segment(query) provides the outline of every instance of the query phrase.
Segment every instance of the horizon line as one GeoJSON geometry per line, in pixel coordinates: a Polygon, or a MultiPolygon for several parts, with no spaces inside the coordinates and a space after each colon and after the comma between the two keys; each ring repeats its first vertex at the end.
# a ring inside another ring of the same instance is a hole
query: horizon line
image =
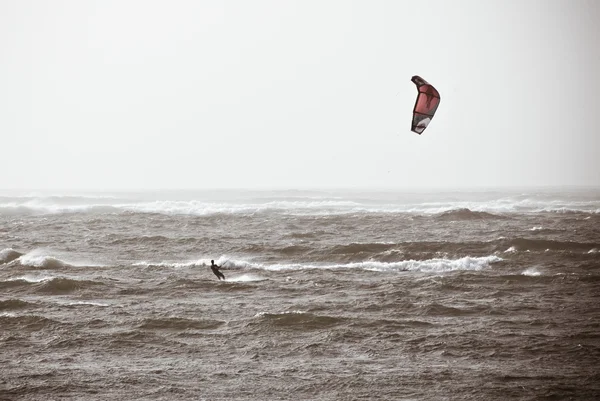
{"type": "Polygon", "coordinates": [[[485,185],[427,186],[383,187],[355,186],[357,187],[345,186],[314,186],[280,187],[259,186],[255,187],[192,187],[188,188],[182,187],[167,188],[163,187],[101,188],[65,188],[57,187],[37,188],[33,187],[25,188],[0,188],[0,192],[75,192],[96,193],[108,192],[115,193],[148,192],[221,192],[231,191],[262,192],[266,191],[277,192],[310,191],[340,191],[344,192],[353,191],[388,192],[433,191],[485,191],[544,190],[600,190],[600,185],[579,185],[575,184],[563,185],[546,185],[485,185]]]}

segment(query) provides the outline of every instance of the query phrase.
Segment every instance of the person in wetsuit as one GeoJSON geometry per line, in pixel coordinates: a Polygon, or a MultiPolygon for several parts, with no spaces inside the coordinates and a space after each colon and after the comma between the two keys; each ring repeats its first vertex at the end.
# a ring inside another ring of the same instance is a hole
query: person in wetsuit
{"type": "Polygon", "coordinates": [[[212,271],[219,279],[220,280],[225,280],[225,276],[219,270],[220,268],[221,267],[215,264],[214,265],[214,260],[211,260],[211,266],[210,266],[212,271]]]}

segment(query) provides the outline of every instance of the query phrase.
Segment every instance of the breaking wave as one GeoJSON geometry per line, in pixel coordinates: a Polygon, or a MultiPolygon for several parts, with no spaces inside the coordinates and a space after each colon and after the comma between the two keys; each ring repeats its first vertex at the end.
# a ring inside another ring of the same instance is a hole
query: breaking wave
{"type": "Polygon", "coordinates": [[[58,270],[71,267],[79,267],[83,266],[92,267],[100,267],[105,265],[80,259],[71,255],[68,255],[63,252],[59,252],[60,258],[52,255],[53,251],[45,249],[36,249],[23,254],[19,253],[12,253],[11,256],[12,260],[6,264],[13,266],[18,266],[30,269],[58,270]],[[12,258],[18,254],[18,257],[12,258]]]}
{"type": "Polygon", "coordinates": [[[440,273],[456,271],[478,271],[489,267],[494,263],[504,260],[496,255],[482,257],[466,257],[455,259],[450,259],[438,258],[426,260],[410,260],[391,263],[369,262],[350,264],[351,267],[358,266],[366,266],[365,270],[384,271],[407,271],[429,273],[440,273]]]}
{"type": "Polygon", "coordinates": [[[11,262],[17,259],[23,255],[22,253],[18,252],[11,248],[7,248],[0,251],[0,264],[3,264],[11,262]]]}
{"type": "MultiPolygon", "coordinates": [[[[434,273],[469,270],[482,270],[503,259],[495,255],[479,257],[465,257],[453,259],[443,258],[436,258],[421,260],[405,260],[394,262],[386,262],[370,261],[350,263],[332,264],[291,263],[283,264],[268,264],[230,259],[220,259],[219,263],[227,277],[227,270],[253,269],[271,271],[286,271],[316,269],[332,270],[341,269],[355,269],[368,271],[391,272],[405,272],[410,271],[415,272],[434,273]]],[[[141,261],[138,265],[149,266],[159,266],[166,268],[193,267],[191,266],[208,267],[208,263],[200,263],[195,262],[154,264],[141,261]]],[[[252,276],[247,276],[242,280],[240,275],[238,281],[253,281],[258,280],[252,276]]],[[[234,278],[227,281],[234,281],[234,278]]]]}
{"type": "Polygon", "coordinates": [[[233,277],[227,277],[225,281],[230,282],[251,282],[262,281],[266,280],[266,279],[256,275],[250,274],[244,274],[239,276],[233,277]]]}
{"type": "Polygon", "coordinates": [[[109,195],[44,196],[37,194],[16,197],[0,196],[0,215],[33,215],[83,213],[98,214],[133,213],[202,216],[220,214],[251,214],[272,212],[299,215],[327,215],[365,213],[404,213],[430,215],[438,219],[449,220],[500,219],[511,213],[538,213],[547,212],[600,214],[600,201],[595,198],[572,198],[561,193],[543,193],[527,195],[478,192],[428,193],[408,193],[394,192],[374,194],[367,200],[360,192],[344,192],[314,191],[308,194],[283,193],[274,197],[267,193],[238,191],[234,193],[195,193],[177,196],[162,201],[160,194],[140,193],[109,195]]]}
{"type": "Polygon", "coordinates": [[[522,272],[522,275],[526,276],[535,277],[540,276],[541,274],[536,267],[531,267],[522,272]]]}
{"type": "Polygon", "coordinates": [[[50,256],[44,256],[32,255],[26,254],[28,255],[23,255],[14,261],[24,267],[38,268],[47,269],[59,269],[64,268],[70,266],[67,263],[57,258],[50,256]]]}

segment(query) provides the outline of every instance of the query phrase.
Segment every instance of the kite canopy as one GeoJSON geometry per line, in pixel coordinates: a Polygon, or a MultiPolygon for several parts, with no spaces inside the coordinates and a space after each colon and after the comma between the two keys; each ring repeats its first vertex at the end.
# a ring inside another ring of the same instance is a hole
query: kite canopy
{"type": "Polygon", "coordinates": [[[413,116],[411,130],[417,134],[421,134],[429,124],[435,113],[439,105],[441,99],[439,93],[435,88],[422,78],[414,75],[411,80],[417,87],[418,93],[413,112],[413,116]]]}

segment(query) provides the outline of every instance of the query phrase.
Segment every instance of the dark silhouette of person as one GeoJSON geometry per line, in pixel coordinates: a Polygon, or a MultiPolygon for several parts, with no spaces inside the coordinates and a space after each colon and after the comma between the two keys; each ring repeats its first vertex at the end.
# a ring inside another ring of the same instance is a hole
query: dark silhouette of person
{"type": "Polygon", "coordinates": [[[212,271],[219,279],[220,280],[225,280],[225,276],[219,270],[220,268],[221,267],[215,264],[214,265],[214,260],[211,260],[211,266],[210,266],[212,271]]]}

